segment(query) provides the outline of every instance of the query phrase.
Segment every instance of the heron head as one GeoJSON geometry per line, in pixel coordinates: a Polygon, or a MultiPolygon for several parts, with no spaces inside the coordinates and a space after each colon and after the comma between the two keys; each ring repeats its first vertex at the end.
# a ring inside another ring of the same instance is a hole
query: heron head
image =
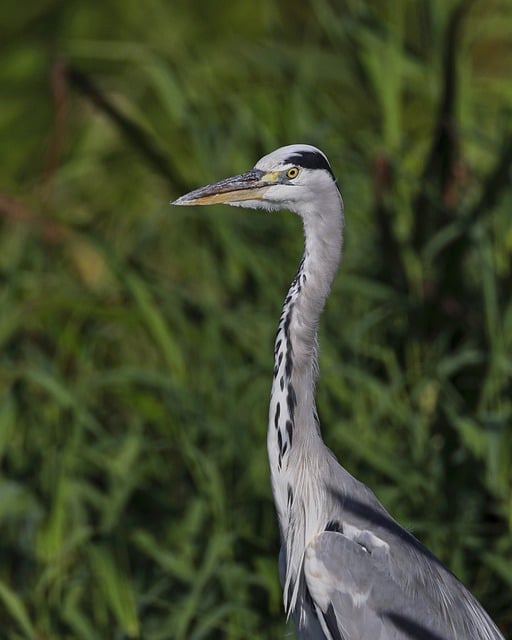
{"type": "Polygon", "coordinates": [[[328,190],[336,189],[336,180],[326,157],[320,150],[313,146],[302,144],[295,144],[282,147],[261,158],[252,169],[246,172],[200,188],[180,197],[170,204],[179,205],[205,205],[221,203],[248,208],[259,208],[268,210],[287,209],[302,215],[309,205],[317,205],[323,194],[328,190]]]}

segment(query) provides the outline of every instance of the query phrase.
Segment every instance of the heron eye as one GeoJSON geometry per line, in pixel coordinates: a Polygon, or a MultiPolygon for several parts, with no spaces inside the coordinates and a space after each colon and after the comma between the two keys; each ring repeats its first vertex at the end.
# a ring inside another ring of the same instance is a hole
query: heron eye
{"type": "Polygon", "coordinates": [[[292,179],[296,178],[299,173],[299,169],[296,167],[291,167],[291,168],[287,170],[286,175],[287,178],[292,179]]]}

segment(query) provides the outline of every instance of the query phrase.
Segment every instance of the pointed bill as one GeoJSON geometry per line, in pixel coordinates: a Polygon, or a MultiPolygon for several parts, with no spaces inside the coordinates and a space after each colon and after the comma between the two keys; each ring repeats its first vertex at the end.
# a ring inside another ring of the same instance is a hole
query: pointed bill
{"type": "Polygon", "coordinates": [[[220,203],[235,204],[247,201],[261,200],[269,187],[276,183],[272,179],[272,174],[267,174],[261,170],[253,169],[249,171],[200,188],[188,193],[173,201],[169,204],[187,206],[198,205],[207,205],[220,203]]]}

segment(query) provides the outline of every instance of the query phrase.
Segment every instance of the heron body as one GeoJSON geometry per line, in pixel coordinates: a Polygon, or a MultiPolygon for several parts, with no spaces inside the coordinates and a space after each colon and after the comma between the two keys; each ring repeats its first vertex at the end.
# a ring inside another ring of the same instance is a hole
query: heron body
{"type": "Polygon", "coordinates": [[[475,598],[435,557],[389,515],[370,489],[356,479],[341,466],[322,440],[315,402],[315,383],[317,375],[317,331],[319,319],[341,259],[344,216],[342,199],[327,158],[320,150],[308,145],[288,145],[264,157],[248,172],[196,190],[179,198],[173,204],[186,205],[222,203],[237,206],[270,210],[287,209],[298,214],[303,222],[305,243],[303,256],[284,303],[276,337],[267,442],[272,488],[279,524],[282,544],[279,563],[285,610],[295,620],[300,640],[503,640],[503,636],[475,598]]]}

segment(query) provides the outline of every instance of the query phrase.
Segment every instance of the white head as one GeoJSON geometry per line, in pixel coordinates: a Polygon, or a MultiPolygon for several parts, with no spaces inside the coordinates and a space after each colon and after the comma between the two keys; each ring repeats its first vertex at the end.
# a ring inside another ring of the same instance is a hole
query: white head
{"type": "Polygon", "coordinates": [[[319,205],[329,195],[340,198],[336,185],[336,180],[325,154],[315,147],[304,144],[295,144],[282,147],[261,158],[250,171],[195,190],[171,203],[177,205],[201,205],[223,203],[234,206],[271,210],[286,209],[297,213],[303,217],[319,205]]]}

